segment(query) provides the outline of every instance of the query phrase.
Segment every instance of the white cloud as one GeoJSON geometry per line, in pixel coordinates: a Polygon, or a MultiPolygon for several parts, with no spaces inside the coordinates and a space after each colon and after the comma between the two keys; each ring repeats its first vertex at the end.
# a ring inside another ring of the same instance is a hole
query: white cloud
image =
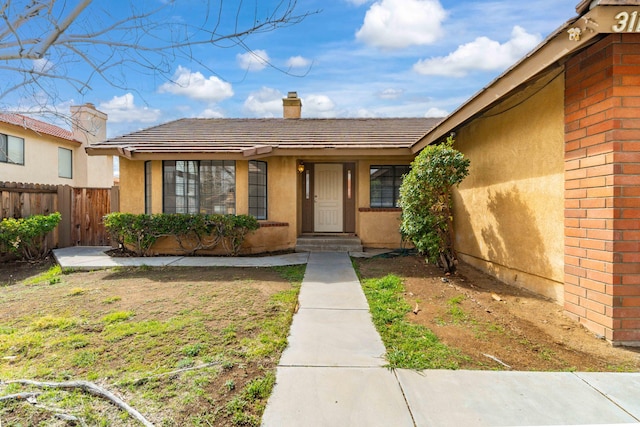
{"type": "Polygon", "coordinates": [[[289,58],[286,64],[289,68],[305,68],[310,66],[311,62],[310,60],[301,56],[295,56],[290,58],[289,58]]]}
{"type": "Polygon", "coordinates": [[[414,45],[426,45],[434,42],[444,34],[441,25],[448,14],[438,0],[380,0],[373,4],[367,12],[362,27],[356,32],[356,38],[369,45],[384,49],[393,49],[404,48],[414,45]]]}
{"type": "Polygon", "coordinates": [[[204,110],[196,117],[201,118],[225,118],[224,114],[220,111],[215,109],[209,108],[208,108],[204,110]]]}
{"type": "Polygon", "coordinates": [[[158,109],[151,109],[147,107],[140,107],[135,105],[134,97],[130,92],[122,96],[114,96],[111,100],[100,103],[98,109],[108,114],[108,121],[111,123],[132,123],[134,122],[149,123],[155,122],[160,119],[162,112],[158,109]]]}
{"type": "Polygon", "coordinates": [[[200,72],[192,72],[187,68],[179,66],[170,82],[167,82],[161,85],[158,90],[161,93],[170,93],[185,96],[195,100],[211,102],[218,102],[231,97],[234,93],[231,84],[223,81],[214,75],[207,78],[200,72]]]}
{"type": "Polygon", "coordinates": [[[302,116],[305,117],[328,118],[335,117],[336,115],[334,102],[326,95],[312,95],[314,94],[302,98],[302,116]]]}
{"type": "Polygon", "coordinates": [[[356,6],[360,6],[369,2],[371,0],[346,0],[346,2],[356,6]]]}
{"type": "Polygon", "coordinates": [[[259,91],[251,93],[244,102],[244,110],[257,117],[282,117],[283,113],[283,107],[282,100],[285,96],[274,88],[262,87],[259,91]]]}
{"type": "Polygon", "coordinates": [[[270,58],[266,51],[262,50],[254,50],[241,54],[237,54],[237,60],[240,67],[241,68],[248,71],[260,71],[264,69],[270,62],[270,58]]]}
{"type": "Polygon", "coordinates": [[[436,118],[445,117],[449,115],[449,113],[445,110],[439,108],[433,107],[432,107],[425,113],[424,117],[429,118],[436,118]]]}
{"type": "Polygon", "coordinates": [[[413,65],[413,69],[417,72],[424,75],[432,75],[462,77],[475,70],[489,71],[505,69],[513,64],[541,42],[541,36],[527,33],[522,27],[516,26],[512,30],[511,39],[503,44],[485,37],[480,37],[469,43],[459,46],[457,50],[444,57],[439,57],[422,60],[413,65]]]}
{"type": "Polygon", "coordinates": [[[46,58],[43,58],[39,59],[33,60],[33,70],[40,73],[46,73],[53,69],[53,68],[55,64],[47,59],[46,58]]]}
{"type": "Polygon", "coordinates": [[[383,99],[388,99],[392,100],[401,98],[402,96],[405,92],[403,89],[395,89],[389,88],[382,91],[381,91],[377,94],[378,98],[383,99]]]}

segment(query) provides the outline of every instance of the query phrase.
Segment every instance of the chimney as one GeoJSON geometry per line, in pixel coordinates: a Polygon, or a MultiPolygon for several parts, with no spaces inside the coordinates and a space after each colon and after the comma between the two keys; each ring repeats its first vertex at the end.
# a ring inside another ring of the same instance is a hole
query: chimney
{"type": "Polygon", "coordinates": [[[301,119],[301,112],[302,104],[301,99],[297,97],[297,92],[288,92],[287,98],[283,98],[283,117],[286,119],[301,119]]]}
{"type": "Polygon", "coordinates": [[[103,113],[96,109],[92,103],[85,103],[84,105],[78,106],[73,106],[70,108],[72,119],[72,130],[74,138],[86,145],[106,140],[106,134],[107,114],[103,113]]]}

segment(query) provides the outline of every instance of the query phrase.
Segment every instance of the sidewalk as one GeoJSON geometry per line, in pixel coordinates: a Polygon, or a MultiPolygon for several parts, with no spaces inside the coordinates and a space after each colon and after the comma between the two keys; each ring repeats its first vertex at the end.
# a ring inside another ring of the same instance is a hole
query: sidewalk
{"type": "Polygon", "coordinates": [[[609,373],[555,373],[433,370],[421,372],[400,369],[392,371],[384,368],[384,346],[371,321],[367,303],[347,254],[331,253],[311,253],[300,294],[300,309],[294,317],[289,338],[289,345],[283,354],[277,370],[276,385],[266,408],[262,422],[263,427],[404,426],[467,426],[640,425],[640,373],[625,374],[609,373]]]}
{"type": "Polygon", "coordinates": [[[299,253],[268,257],[182,257],[110,258],[104,252],[108,247],[77,247],[54,250],[54,256],[63,268],[96,269],[123,266],[240,266],[257,267],[308,263],[299,298],[300,308],[293,320],[287,348],[282,356],[277,370],[276,385],[267,405],[262,422],[264,427],[357,427],[530,426],[640,426],[640,373],[606,373],[459,371],[430,370],[421,372],[400,369],[392,371],[383,367],[385,348],[372,323],[366,300],[347,253],[299,253]]]}
{"type": "Polygon", "coordinates": [[[221,266],[236,267],[263,267],[306,264],[308,257],[308,253],[294,253],[281,255],[260,257],[200,257],[178,256],[144,257],[111,257],[105,254],[111,247],[106,246],[82,247],[77,246],[53,250],[54,257],[63,269],[89,270],[120,267],[143,266],[157,267],[170,266],[195,267],[217,267],[221,266]]]}

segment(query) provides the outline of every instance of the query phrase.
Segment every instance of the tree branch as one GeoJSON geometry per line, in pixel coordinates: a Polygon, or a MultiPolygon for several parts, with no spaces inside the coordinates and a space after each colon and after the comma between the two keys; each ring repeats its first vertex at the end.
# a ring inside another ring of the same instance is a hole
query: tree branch
{"type": "Polygon", "coordinates": [[[154,427],[154,425],[145,418],[142,414],[109,391],[93,383],[85,381],[51,382],[42,382],[30,380],[14,380],[5,382],[7,385],[13,383],[41,388],[74,389],[72,390],[79,389],[90,394],[107,400],[119,408],[127,412],[132,417],[138,421],[146,427],[154,427]]]}

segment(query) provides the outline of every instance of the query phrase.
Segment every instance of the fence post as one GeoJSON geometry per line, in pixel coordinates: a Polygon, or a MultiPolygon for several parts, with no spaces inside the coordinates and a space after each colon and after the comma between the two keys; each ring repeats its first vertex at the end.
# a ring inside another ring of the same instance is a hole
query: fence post
{"type": "Polygon", "coordinates": [[[72,246],[72,219],[71,192],[71,187],[67,185],[60,185],[57,190],[58,202],[58,209],[62,217],[62,219],[58,226],[59,234],[59,247],[63,248],[72,246]]]}

